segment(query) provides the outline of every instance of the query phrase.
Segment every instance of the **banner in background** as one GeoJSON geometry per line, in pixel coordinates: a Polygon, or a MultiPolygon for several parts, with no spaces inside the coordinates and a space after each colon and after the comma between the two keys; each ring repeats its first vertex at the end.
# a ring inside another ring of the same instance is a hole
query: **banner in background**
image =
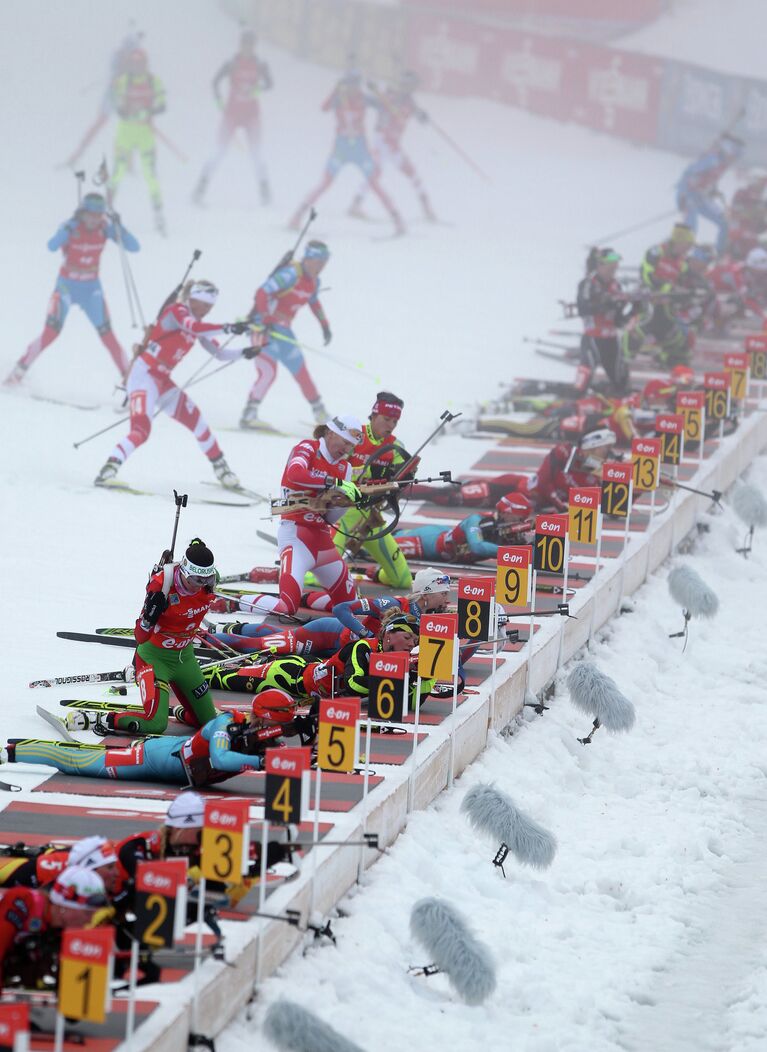
{"type": "MultiPolygon", "coordinates": [[[[558,14],[565,9],[570,17],[597,18],[612,5],[606,0],[482,0],[473,0],[463,17],[445,0],[430,0],[427,10],[415,0],[405,0],[402,6],[339,0],[251,0],[254,24],[265,38],[301,57],[340,70],[354,64],[370,77],[392,79],[404,68],[415,70],[425,91],[457,96],[491,99],[561,121],[577,123],[612,136],[689,155],[699,154],[740,114],[736,130],[749,142],[745,162],[767,164],[767,81],[729,75],[688,64],[569,37],[532,33],[479,19],[502,10],[506,13],[558,14]]],[[[633,19],[657,17],[660,0],[634,0],[631,13],[633,19]]]]}

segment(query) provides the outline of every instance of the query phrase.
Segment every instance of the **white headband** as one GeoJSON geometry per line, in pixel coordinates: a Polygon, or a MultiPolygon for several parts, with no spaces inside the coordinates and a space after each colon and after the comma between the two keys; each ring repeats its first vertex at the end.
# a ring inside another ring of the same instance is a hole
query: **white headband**
{"type": "Polygon", "coordinates": [[[216,303],[219,294],[217,289],[208,285],[207,284],[192,284],[187,298],[212,305],[216,303]]]}
{"type": "Polygon", "coordinates": [[[186,575],[200,577],[210,577],[215,576],[215,565],[207,566],[199,566],[195,564],[184,555],[180,562],[180,567],[186,575]]]}

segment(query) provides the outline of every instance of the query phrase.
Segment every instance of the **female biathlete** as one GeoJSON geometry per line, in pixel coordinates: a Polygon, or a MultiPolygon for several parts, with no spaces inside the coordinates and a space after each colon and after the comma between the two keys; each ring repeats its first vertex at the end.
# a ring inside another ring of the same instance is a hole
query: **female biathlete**
{"type": "Polygon", "coordinates": [[[278,535],[280,559],[279,596],[262,594],[239,604],[242,610],[293,615],[300,606],[305,575],[310,571],[335,604],[352,599],[356,591],[346,564],[333,543],[332,524],[338,521],[350,505],[360,500],[360,491],[352,481],[352,467],[347,457],[362,439],[362,424],[356,417],[349,415],[336,416],[314,430],[314,438],[301,441],[292,449],[281,480],[283,496],[318,496],[333,488],[343,502],[343,507],[331,506],[323,512],[304,509],[287,511],[282,514],[278,535]]]}

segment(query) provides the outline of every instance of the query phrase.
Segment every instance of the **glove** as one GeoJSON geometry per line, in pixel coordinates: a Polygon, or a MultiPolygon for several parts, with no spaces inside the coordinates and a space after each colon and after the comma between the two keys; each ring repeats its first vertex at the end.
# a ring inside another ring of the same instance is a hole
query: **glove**
{"type": "Polygon", "coordinates": [[[250,346],[243,349],[242,353],[242,357],[246,359],[252,359],[261,353],[262,347],[260,346],[250,346]]]}
{"type": "Polygon", "coordinates": [[[238,600],[221,597],[217,597],[208,609],[212,612],[219,613],[231,613],[239,611],[239,602],[238,600]]]}
{"type": "Polygon", "coordinates": [[[242,335],[248,331],[250,324],[247,320],[224,324],[221,329],[226,333],[237,335],[242,335]]]}
{"type": "Polygon", "coordinates": [[[361,499],[362,495],[355,483],[346,480],[338,479],[335,482],[335,488],[343,494],[351,503],[355,504],[361,499]]]}
{"type": "Polygon", "coordinates": [[[161,616],[167,608],[169,603],[168,599],[162,591],[153,591],[147,595],[142,613],[142,623],[146,628],[155,626],[161,616]]]}
{"type": "Polygon", "coordinates": [[[498,628],[501,628],[507,624],[512,619],[504,612],[498,609],[497,614],[497,624],[498,628]]]}
{"type": "Polygon", "coordinates": [[[323,343],[326,347],[331,341],[332,337],[332,333],[329,325],[325,324],[322,327],[323,343]]]}

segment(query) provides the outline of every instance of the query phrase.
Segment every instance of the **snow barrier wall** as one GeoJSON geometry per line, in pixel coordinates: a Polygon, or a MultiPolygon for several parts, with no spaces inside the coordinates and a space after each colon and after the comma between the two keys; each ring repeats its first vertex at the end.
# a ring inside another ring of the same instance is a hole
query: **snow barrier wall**
{"type": "Polygon", "coordinates": [[[455,96],[487,98],[560,121],[573,122],[622,139],[692,156],[704,151],[723,129],[737,120],[738,133],[747,141],[745,164],[767,164],[767,80],[730,75],[696,65],[616,48],[570,36],[527,32],[503,23],[488,24],[486,11],[468,8],[463,14],[425,2],[403,6],[347,0],[250,0],[251,20],[265,38],[304,59],[342,70],[352,61],[371,76],[395,79],[404,65],[418,73],[422,90],[455,96]]]}
{"type": "MultiPolygon", "coordinates": [[[[633,533],[622,556],[604,565],[590,583],[576,593],[569,606],[575,619],[544,618],[535,637],[531,660],[526,646],[520,653],[506,655],[508,661],[498,670],[494,705],[487,682],[476,697],[470,697],[458,709],[453,729],[454,769],[456,778],[484,749],[490,730],[502,731],[521,710],[529,672],[531,690],[538,693],[552,681],[560,665],[572,657],[587,640],[592,620],[596,629],[616,614],[622,596],[632,594],[696,527],[710,500],[679,490],[666,511],[655,518],[645,532],[633,533]]],[[[133,1048],[155,1052],[184,1052],[191,1029],[214,1038],[250,998],[256,978],[271,975],[304,937],[285,922],[259,920],[252,924],[252,936],[230,959],[232,967],[209,961],[202,966],[196,1018],[184,997],[192,998],[193,978],[186,979],[174,1004],[161,1007],[135,1035],[133,1048]]],[[[314,847],[299,879],[277,890],[268,900],[268,910],[274,913],[296,908],[305,919],[312,908],[326,915],[356,881],[362,854],[356,847],[314,847]]],[[[702,465],[689,484],[701,489],[726,491],[767,444],[767,414],[756,411],[702,465]]],[[[381,846],[389,846],[405,826],[408,812],[408,768],[394,768],[370,796],[365,830],[378,833],[381,846]]],[[[449,719],[446,727],[429,728],[429,737],[418,747],[413,808],[426,808],[447,785],[451,748],[449,719]]],[[[360,840],[363,829],[359,806],[335,822],[337,839],[360,840]]],[[[368,851],[362,864],[372,863],[375,853],[368,851]]]]}

